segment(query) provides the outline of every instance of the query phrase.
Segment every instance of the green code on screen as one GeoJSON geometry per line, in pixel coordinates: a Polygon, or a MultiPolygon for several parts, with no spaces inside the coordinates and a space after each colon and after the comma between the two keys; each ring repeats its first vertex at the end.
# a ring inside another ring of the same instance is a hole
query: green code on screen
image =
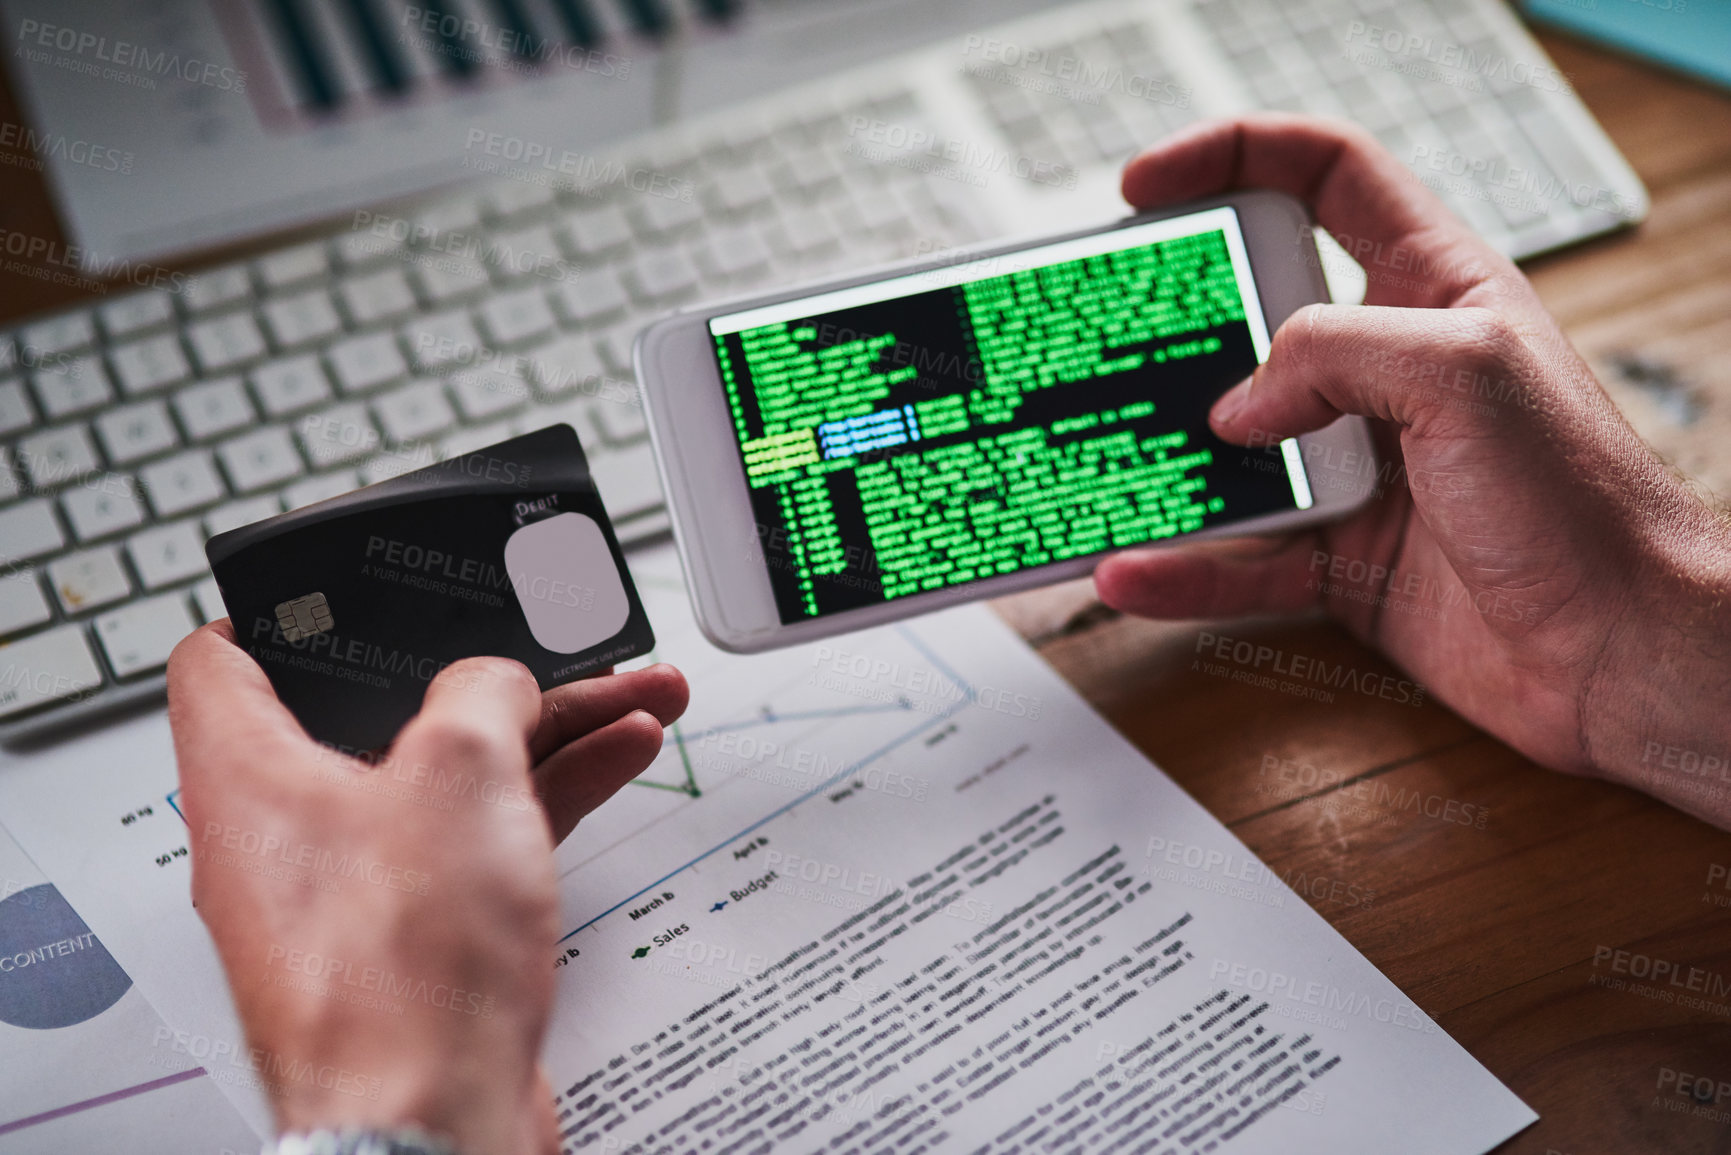
{"type": "Polygon", "coordinates": [[[729,332],[715,337],[722,378],[780,614],[791,621],[1195,531],[1219,519],[1294,508],[1287,477],[1216,441],[1204,420],[1213,398],[1255,366],[1256,355],[1226,237],[1219,229],[729,332]]]}

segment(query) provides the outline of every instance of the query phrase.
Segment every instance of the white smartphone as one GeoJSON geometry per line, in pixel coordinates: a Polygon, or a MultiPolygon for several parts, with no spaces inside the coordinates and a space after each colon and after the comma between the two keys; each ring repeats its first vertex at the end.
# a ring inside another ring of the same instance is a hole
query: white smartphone
{"type": "Polygon", "coordinates": [[[950,255],[751,299],[701,306],[658,321],[641,335],[634,351],[654,448],[698,622],[722,649],[756,653],[1087,573],[1104,554],[1127,547],[1294,529],[1346,516],[1370,499],[1376,461],[1365,422],[1345,417],[1321,432],[1247,449],[1218,440],[1205,421],[1212,402],[1267,357],[1272,331],[1298,307],[1328,298],[1306,209],[1287,195],[1253,190],[1084,232],[950,255]]]}

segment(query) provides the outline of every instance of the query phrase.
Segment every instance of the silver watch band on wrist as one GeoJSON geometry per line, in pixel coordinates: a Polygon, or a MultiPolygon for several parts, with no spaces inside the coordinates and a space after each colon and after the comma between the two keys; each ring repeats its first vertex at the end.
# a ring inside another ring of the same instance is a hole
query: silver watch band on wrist
{"type": "Polygon", "coordinates": [[[266,1145],[260,1155],[460,1155],[449,1141],[413,1127],[387,1129],[352,1128],[285,1133],[266,1145]]]}

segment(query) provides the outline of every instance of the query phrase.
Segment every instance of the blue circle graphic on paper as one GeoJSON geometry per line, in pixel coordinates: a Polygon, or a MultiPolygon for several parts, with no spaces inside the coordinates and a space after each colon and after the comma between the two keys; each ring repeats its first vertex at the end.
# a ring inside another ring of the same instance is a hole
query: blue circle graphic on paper
{"type": "Polygon", "coordinates": [[[131,987],[131,980],[52,884],[45,883],[19,891],[0,901],[0,1021],[27,1029],[52,1029],[66,1027],[91,1019],[113,1005],[131,987]]]}

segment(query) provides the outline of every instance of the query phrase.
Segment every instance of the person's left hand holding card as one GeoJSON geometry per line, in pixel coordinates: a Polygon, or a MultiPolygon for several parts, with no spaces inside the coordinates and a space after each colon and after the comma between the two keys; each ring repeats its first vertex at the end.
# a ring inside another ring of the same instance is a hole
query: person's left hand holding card
{"type": "MultiPolygon", "coordinates": [[[[535,1065],[552,993],[554,942],[561,931],[552,848],[590,811],[649,765],[663,749],[663,728],[683,712],[688,692],[681,674],[667,665],[571,682],[545,691],[522,662],[495,657],[460,658],[418,686],[413,714],[384,751],[360,758],[319,743],[291,712],[228,621],[218,621],[184,639],[169,664],[170,710],[193,857],[193,898],[217,945],[247,1036],[248,1055],[284,1129],[420,1126],[475,1154],[558,1149],[549,1097],[535,1065]]],[[[560,490],[545,473],[522,498],[531,502],[560,490]]],[[[516,528],[545,524],[574,509],[548,506],[516,528]]],[[[328,598],[326,632],[344,625],[341,599],[328,598]]],[[[513,561],[526,587],[535,557],[513,561]]],[[[585,639],[576,633],[553,639],[561,646],[585,639]]],[[[562,537],[547,552],[573,547],[562,537]]]]}
{"type": "Polygon", "coordinates": [[[502,655],[524,663],[545,690],[650,651],[654,637],[574,431],[557,425],[215,537],[205,547],[240,644],[261,664],[279,696],[313,737],[354,751],[382,747],[418,707],[430,681],[460,657],[502,655]]]}

